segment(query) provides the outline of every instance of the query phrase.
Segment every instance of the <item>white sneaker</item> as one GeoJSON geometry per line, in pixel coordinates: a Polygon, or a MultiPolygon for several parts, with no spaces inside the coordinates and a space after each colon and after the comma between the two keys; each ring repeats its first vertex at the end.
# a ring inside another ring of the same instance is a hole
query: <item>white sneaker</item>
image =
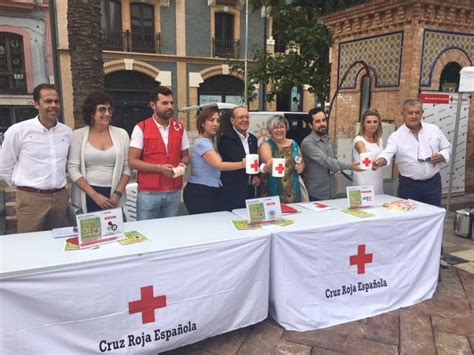
{"type": "Polygon", "coordinates": [[[449,268],[450,265],[449,264],[443,257],[441,257],[440,262],[440,267],[445,269],[449,268]]]}

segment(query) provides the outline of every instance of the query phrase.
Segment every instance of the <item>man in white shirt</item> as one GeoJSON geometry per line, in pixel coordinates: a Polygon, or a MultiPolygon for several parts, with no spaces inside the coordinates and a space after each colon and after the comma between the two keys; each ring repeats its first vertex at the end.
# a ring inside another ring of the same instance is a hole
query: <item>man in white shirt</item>
{"type": "Polygon", "coordinates": [[[152,90],[150,97],[150,106],[153,110],[153,116],[137,124],[133,130],[130,142],[129,163],[130,168],[138,170],[137,219],[141,220],[175,216],[178,214],[182,188],[184,168],[188,165],[190,160],[188,150],[190,146],[185,127],[179,122],[173,119],[174,107],[173,92],[162,85],[152,90]]]}
{"type": "Polygon", "coordinates": [[[396,160],[400,174],[399,183],[399,196],[406,199],[411,199],[441,207],[441,183],[440,170],[442,164],[449,161],[451,150],[451,145],[440,129],[436,126],[422,121],[423,114],[422,103],[418,100],[409,99],[404,102],[402,114],[405,123],[389,136],[386,147],[373,164],[374,169],[390,164],[394,155],[396,155],[396,160]]]}
{"type": "Polygon", "coordinates": [[[40,84],[33,91],[34,106],[38,111],[37,117],[13,125],[6,131],[0,158],[0,177],[6,181],[8,185],[16,187],[17,229],[19,233],[31,232],[51,229],[64,226],[66,219],[66,213],[69,196],[65,188],[66,182],[66,164],[68,151],[72,136],[72,129],[58,121],[60,110],[60,102],[59,95],[55,87],[49,84],[40,84]]]}

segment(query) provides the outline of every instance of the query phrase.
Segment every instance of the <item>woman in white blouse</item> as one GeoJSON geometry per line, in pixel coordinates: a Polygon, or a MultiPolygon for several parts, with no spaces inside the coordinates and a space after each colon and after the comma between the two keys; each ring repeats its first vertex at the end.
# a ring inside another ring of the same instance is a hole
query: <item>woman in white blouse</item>
{"type": "MultiPolygon", "coordinates": [[[[353,158],[355,162],[360,162],[360,153],[370,153],[373,162],[383,150],[382,132],[382,125],[380,113],[374,109],[370,109],[362,115],[360,126],[359,134],[353,141],[353,158]]],[[[355,186],[362,186],[373,185],[375,194],[383,194],[383,173],[382,169],[373,170],[371,169],[360,171],[354,171],[353,180],[355,186]]]]}
{"type": "Polygon", "coordinates": [[[83,107],[83,118],[87,125],[73,132],[73,138],[68,157],[67,170],[70,178],[73,182],[71,199],[73,205],[81,209],[83,213],[113,208],[123,205],[125,201],[125,189],[130,177],[130,170],[128,166],[128,157],[129,137],[127,132],[120,128],[111,126],[113,111],[112,100],[104,93],[98,92],[88,96],[85,100],[83,107]]]}

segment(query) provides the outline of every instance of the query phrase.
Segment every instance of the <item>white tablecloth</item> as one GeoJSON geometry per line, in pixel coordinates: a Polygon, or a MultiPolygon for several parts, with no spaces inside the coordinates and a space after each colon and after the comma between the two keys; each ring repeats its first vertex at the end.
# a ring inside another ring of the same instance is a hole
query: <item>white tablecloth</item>
{"type": "MultiPolygon", "coordinates": [[[[295,221],[294,225],[283,227],[268,226],[272,231],[270,278],[270,313],[276,321],[286,329],[302,331],[326,327],[372,316],[417,303],[432,297],[437,285],[443,225],[446,210],[420,203],[417,208],[409,212],[397,212],[381,207],[363,209],[375,216],[362,219],[344,213],[338,210],[348,208],[346,199],[321,202],[338,209],[319,212],[307,210],[285,217],[295,221]]],[[[376,197],[376,205],[398,199],[387,195],[380,195],[376,197]]],[[[233,211],[242,218],[246,218],[246,210],[233,211]]]]}
{"type": "Polygon", "coordinates": [[[9,235],[0,238],[0,354],[131,353],[155,353],[184,345],[255,323],[265,319],[268,313],[269,254],[270,234],[265,231],[237,231],[231,221],[236,217],[227,212],[127,223],[126,230],[138,230],[151,240],[125,247],[115,243],[103,245],[98,249],[64,252],[65,240],[53,238],[51,232],[9,235]]]}

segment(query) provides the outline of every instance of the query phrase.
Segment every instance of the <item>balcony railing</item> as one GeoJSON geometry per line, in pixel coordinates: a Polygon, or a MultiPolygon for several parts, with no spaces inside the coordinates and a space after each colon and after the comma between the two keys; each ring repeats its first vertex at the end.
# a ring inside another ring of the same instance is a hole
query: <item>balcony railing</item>
{"type": "Polygon", "coordinates": [[[212,56],[215,57],[238,58],[240,50],[240,41],[232,39],[226,39],[212,38],[212,56]]]}
{"type": "Polygon", "coordinates": [[[103,42],[103,46],[101,47],[105,50],[120,51],[124,51],[125,38],[124,34],[127,32],[117,31],[103,31],[102,34],[103,42]]]}
{"type": "Polygon", "coordinates": [[[161,53],[160,42],[160,34],[125,31],[103,31],[103,49],[108,50],[130,52],[157,53],[161,53]]]}

